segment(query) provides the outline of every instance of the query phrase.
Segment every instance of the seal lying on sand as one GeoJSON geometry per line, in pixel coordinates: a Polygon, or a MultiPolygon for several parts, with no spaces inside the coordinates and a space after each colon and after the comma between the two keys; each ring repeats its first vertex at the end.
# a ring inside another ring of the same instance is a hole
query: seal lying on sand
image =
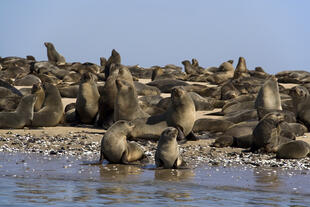
{"type": "Polygon", "coordinates": [[[22,98],[17,108],[14,112],[0,112],[0,128],[22,128],[26,125],[28,124],[29,125],[33,118],[33,110],[36,99],[36,95],[29,95],[22,98]]]}
{"type": "Polygon", "coordinates": [[[125,121],[121,120],[112,125],[107,131],[101,141],[101,145],[100,158],[99,163],[102,163],[104,159],[105,159],[112,163],[121,163],[126,164],[144,158],[144,151],[141,146],[134,142],[127,142],[127,137],[130,131],[133,129],[134,125],[130,122],[125,121]]]}
{"type": "Polygon", "coordinates": [[[309,155],[310,149],[310,148],[309,144],[301,140],[297,140],[299,141],[293,141],[280,145],[279,148],[276,153],[276,157],[282,159],[296,159],[303,158],[309,155]]]}
{"type": "Polygon", "coordinates": [[[167,127],[162,133],[159,140],[156,151],[155,156],[155,161],[156,167],[171,168],[175,168],[179,167],[182,163],[182,159],[180,155],[178,144],[176,139],[178,134],[178,130],[172,127],[167,127]]]}

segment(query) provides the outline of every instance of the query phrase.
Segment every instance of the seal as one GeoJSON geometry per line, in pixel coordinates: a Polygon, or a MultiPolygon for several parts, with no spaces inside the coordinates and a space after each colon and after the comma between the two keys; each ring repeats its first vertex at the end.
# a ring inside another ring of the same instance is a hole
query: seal
{"type": "Polygon", "coordinates": [[[82,75],[79,86],[79,91],[77,96],[75,108],[76,108],[76,118],[81,122],[85,124],[91,124],[95,121],[97,113],[98,113],[99,106],[99,102],[100,94],[99,94],[97,86],[94,80],[93,81],[93,76],[88,72],[87,72],[82,75]]]}
{"type": "Polygon", "coordinates": [[[45,90],[45,95],[46,97],[43,106],[45,107],[41,108],[38,112],[35,112],[31,126],[36,127],[40,127],[55,126],[61,121],[63,117],[64,109],[59,91],[56,86],[53,85],[49,83],[45,83],[44,82],[43,87],[45,90]]]}
{"type": "Polygon", "coordinates": [[[114,64],[121,64],[121,57],[119,53],[114,49],[113,49],[111,53],[111,55],[105,64],[105,68],[104,71],[106,80],[109,76],[111,72],[110,69],[111,71],[111,65],[114,64]]]}
{"type": "Polygon", "coordinates": [[[45,99],[45,94],[44,90],[42,86],[42,84],[38,83],[37,83],[33,85],[31,90],[31,94],[35,94],[36,96],[36,101],[34,107],[34,112],[35,112],[39,111],[42,107],[45,99]]]}
{"type": "Polygon", "coordinates": [[[192,131],[194,124],[196,118],[195,107],[194,103],[190,95],[181,87],[174,87],[171,92],[171,104],[165,113],[158,115],[152,116],[148,118],[141,119],[137,119],[134,121],[135,125],[136,125],[131,133],[131,137],[152,138],[159,138],[163,130],[169,126],[177,128],[179,130],[178,139],[179,141],[192,140],[197,140],[192,131]]]}
{"type": "Polygon", "coordinates": [[[219,84],[224,82],[231,78],[233,78],[234,74],[234,69],[233,65],[229,62],[223,62],[219,67],[217,71],[207,77],[207,81],[208,81],[215,84],[219,84]]]}
{"type": "Polygon", "coordinates": [[[30,94],[32,95],[25,96],[22,98],[16,110],[12,112],[0,112],[0,128],[23,128],[23,127],[31,122],[33,118],[33,110],[36,99],[36,95],[30,94]]]}
{"type": "Polygon", "coordinates": [[[236,79],[242,77],[248,77],[250,76],[248,72],[247,65],[246,67],[246,62],[245,58],[241,57],[239,57],[238,63],[234,72],[234,77],[232,78],[236,79]]]}
{"type": "Polygon", "coordinates": [[[281,113],[275,112],[271,112],[261,119],[253,131],[253,141],[251,149],[252,152],[257,150],[262,149],[267,152],[275,152],[277,148],[279,143],[280,131],[280,123],[284,121],[284,115],[281,113]]]}
{"type": "Polygon", "coordinates": [[[260,108],[267,109],[282,110],[281,102],[277,78],[273,75],[269,77],[262,86],[258,93],[257,97],[255,101],[255,107],[256,109],[260,108]]]}
{"type": "Polygon", "coordinates": [[[308,129],[309,131],[310,127],[310,107],[309,109],[310,99],[309,92],[306,87],[300,86],[296,86],[292,88],[291,88],[289,92],[289,94],[292,98],[293,104],[295,111],[294,111],[298,120],[302,122],[308,129]]]}
{"type": "Polygon", "coordinates": [[[130,121],[134,120],[138,118],[144,118],[149,117],[149,115],[143,111],[139,105],[136,91],[134,85],[133,85],[126,81],[121,79],[117,79],[116,82],[117,90],[117,95],[115,100],[114,109],[114,122],[118,121],[119,120],[125,120],[130,121]]]}
{"type": "Polygon", "coordinates": [[[293,141],[280,145],[279,148],[276,153],[276,157],[280,159],[298,159],[303,158],[309,155],[310,149],[310,148],[309,144],[301,140],[296,140],[298,141],[293,141]]]}
{"type": "Polygon", "coordinates": [[[48,61],[54,64],[59,65],[64,65],[66,62],[64,57],[57,52],[53,44],[49,42],[45,42],[44,45],[46,46],[47,50],[48,61]]]}
{"type": "Polygon", "coordinates": [[[172,127],[167,127],[161,134],[157,147],[155,154],[155,161],[156,167],[171,168],[176,168],[180,167],[183,161],[182,160],[182,156],[181,158],[180,153],[177,141],[178,130],[177,129],[172,127]]]}
{"type": "Polygon", "coordinates": [[[126,164],[144,158],[144,151],[142,147],[136,143],[132,142],[127,142],[127,137],[131,130],[133,129],[134,125],[132,122],[128,122],[124,120],[120,120],[113,124],[107,131],[101,141],[101,147],[99,163],[102,163],[104,159],[105,159],[112,163],[121,163],[126,164]]]}

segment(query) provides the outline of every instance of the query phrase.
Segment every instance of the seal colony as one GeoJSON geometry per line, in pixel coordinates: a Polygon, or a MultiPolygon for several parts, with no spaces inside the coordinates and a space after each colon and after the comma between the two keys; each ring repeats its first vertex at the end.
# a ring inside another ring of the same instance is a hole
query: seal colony
{"type": "MultiPolygon", "coordinates": [[[[310,74],[304,71],[286,71],[273,75],[267,74],[260,66],[252,70],[247,68],[245,58],[240,57],[235,69],[232,60],[225,61],[217,67],[203,68],[194,57],[191,62],[187,60],[182,61],[185,73],[180,66],[171,65],[143,68],[139,66],[126,66],[122,64],[120,55],[114,48],[109,59],[100,56],[100,66],[93,63],[68,63],[56,50],[53,44],[46,42],[48,61],[37,61],[34,57],[28,58],[10,57],[0,58],[0,68],[1,120],[0,126],[9,132],[20,127],[31,133],[32,128],[45,131],[50,127],[69,126],[73,128],[76,126],[99,130],[105,136],[97,135],[96,143],[90,151],[96,155],[100,151],[100,164],[105,159],[110,162],[128,164],[147,158],[158,167],[177,168],[185,164],[193,166],[189,157],[194,154],[199,155],[201,160],[208,160],[211,164],[217,163],[216,154],[225,157],[245,156],[254,158],[274,159],[273,165],[281,166],[281,159],[298,159],[307,160],[310,150],[309,141],[300,139],[309,129],[308,107],[310,74]],[[210,110],[207,117],[196,117],[199,110],[210,110]],[[64,105],[62,99],[68,97],[73,99],[71,103],[64,105]],[[294,87],[287,87],[286,83],[295,83],[294,87]],[[146,85],[138,79],[148,79],[146,85]],[[33,87],[30,91],[22,85],[33,87]],[[214,108],[218,112],[211,112],[214,108]],[[19,90],[13,86],[19,86],[19,90]]],[[[9,144],[15,140],[7,133],[0,135],[0,150],[10,150],[9,144]]],[[[40,141],[31,137],[30,139],[21,141],[22,145],[32,145],[40,141]]],[[[65,143],[59,143],[60,149],[51,154],[69,151],[65,143]]],[[[79,142],[79,147],[85,149],[84,142],[79,142]]],[[[45,140],[44,136],[39,136],[39,140],[45,140]]]]}

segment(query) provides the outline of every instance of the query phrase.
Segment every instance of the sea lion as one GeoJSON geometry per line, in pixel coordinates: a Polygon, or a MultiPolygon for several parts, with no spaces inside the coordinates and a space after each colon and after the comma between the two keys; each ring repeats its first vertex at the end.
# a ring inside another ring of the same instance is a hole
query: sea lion
{"type": "Polygon", "coordinates": [[[272,109],[278,110],[282,110],[281,102],[278,84],[277,79],[275,76],[270,76],[265,82],[262,86],[258,93],[257,97],[255,101],[255,108],[272,109]]]}
{"type": "Polygon", "coordinates": [[[55,126],[62,120],[63,116],[64,110],[61,98],[59,91],[56,86],[53,85],[49,83],[44,83],[43,86],[45,90],[45,100],[43,106],[39,111],[34,113],[33,122],[32,120],[31,126],[36,127],[55,126]]]}
{"type": "Polygon", "coordinates": [[[0,128],[22,128],[26,125],[29,125],[33,118],[33,110],[36,99],[36,95],[27,95],[29,96],[24,96],[21,100],[17,108],[14,112],[0,112],[0,128]]]}
{"type": "Polygon", "coordinates": [[[49,42],[45,42],[44,45],[46,46],[47,50],[48,61],[54,64],[59,65],[64,65],[66,62],[64,57],[57,52],[53,44],[49,42]]]}
{"type": "Polygon", "coordinates": [[[280,159],[298,159],[303,158],[309,155],[310,149],[310,148],[309,144],[301,140],[296,140],[298,141],[293,141],[280,145],[279,148],[276,153],[276,157],[280,159]]]}
{"type": "Polygon", "coordinates": [[[34,107],[34,112],[35,112],[39,111],[42,107],[45,99],[45,93],[43,88],[41,84],[39,83],[35,84],[34,84],[31,90],[31,94],[35,94],[36,96],[36,101],[34,107]]]}
{"type": "Polygon", "coordinates": [[[79,90],[76,101],[76,115],[78,120],[85,124],[92,124],[95,120],[96,116],[98,112],[100,95],[96,84],[91,73],[87,72],[82,75],[79,86],[79,90]]]}
{"type": "Polygon", "coordinates": [[[275,152],[277,147],[278,147],[280,134],[280,123],[284,121],[284,115],[280,113],[276,112],[271,112],[261,119],[258,124],[253,131],[253,143],[251,149],[252,152],[257,150],[262,149],[267,152],[275,152]]]}
{"type": "Polygon", "coordinates": [[[118,121],[119,120],[125,120],[130,121],[134,120],[138,118],[144,118],[149,117],[149,115],[143,111],[139,105],[136,91],[134,85],[133,85],[126,81],[121,79],[117,79],[116,82],[117,89],[117,93],[114,106],[114,122],[118,121]]]}
{"type": "Polygon", "coordinates": [[[161,134],[157,147],[155,154],[155,161],[156,167],[171,168],[178,168],[182,163],[182,159],[180,155],[179,149],[177,141],[178,131],[177,129],[172,127],[167,127],[161,134]]]}
{"type": "Polygon", "coordinates": [[[134,122],[136,126],[134,128],[131,133],[131,137],[152,138],[159,138],[163,130],[169,126],[179,129],[178,140],[185,141],[185,136],[187,140],[190,139],[196,140],[197,138],[193,135],[192,130],[196,118],[195,107],[194,102],[188,93],[181,87],[174,87],[171,92],[171,105],[165,113],[147,118],[141,119],[136,119],[134,122]]]}
{"type": "Polygon", "coordinates": [[[112,163],[120,163],[127,164],[127,163],[142,159],[144,156],[144,151],[142,147],[136,143],[132,142],[127,142],[127,137],[130,131],[133,129],[134,125],[132,122],[128,122],[124,120],[120,120],[113,124],[107,131],[101,141],[101,146],[99,163],[102,163],[104,159],[105,159],[112,163]]]}

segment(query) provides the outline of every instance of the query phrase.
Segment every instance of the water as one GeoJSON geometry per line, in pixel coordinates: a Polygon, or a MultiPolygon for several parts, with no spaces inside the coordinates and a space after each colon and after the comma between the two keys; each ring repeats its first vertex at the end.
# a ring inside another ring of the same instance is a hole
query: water
{"type": "Polygon", "coordinates": [[[59,156],[46,156],[38,154],[11,154],[1,152],[0,157],[0,206],[100,206],[104,204],[114,206],[136,206],[140,204],[150,206],[310,206],[310,194],[309,181],[310,175],[308,171],[300,171],[284,170],[277,168],[264,169],[260,168],[232,167],[227,168],[221,167],[202,167],[195,169],[169,170],[151,170],[152,165],[142,168],[138,166],[105,164],[98,166],[81,165],[82,160],[71,157],[59,156]]]}

